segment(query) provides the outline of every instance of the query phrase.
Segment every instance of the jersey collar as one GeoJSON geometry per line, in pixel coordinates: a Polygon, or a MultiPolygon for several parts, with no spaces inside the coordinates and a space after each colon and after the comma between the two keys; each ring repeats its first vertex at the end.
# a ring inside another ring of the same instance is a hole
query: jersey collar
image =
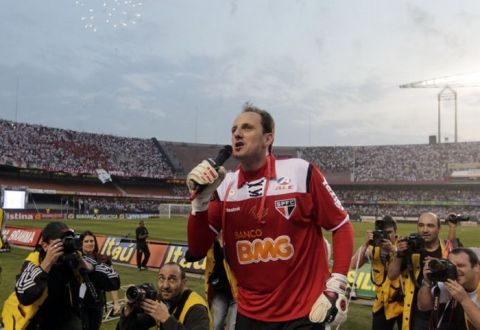
{"type": "Polygon", "coordinates": [[[275,160],[277,159],[272,155],[268,155],[266,163],[262,167],[255,171],[245,171],[241,165],[239,167],[239,171],[237,188],[241,188],[245,183],[250,181],[265,177],[270,180],[271,179],[275,179],[276,177],[275,160]],[[270,162],[270,166],[268,166],[269,164],[270,162]]]}

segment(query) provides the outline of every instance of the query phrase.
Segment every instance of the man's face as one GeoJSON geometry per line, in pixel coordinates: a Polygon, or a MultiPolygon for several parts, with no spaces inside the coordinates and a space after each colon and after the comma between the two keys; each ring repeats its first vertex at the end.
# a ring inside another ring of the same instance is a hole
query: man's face
{"type": "Polygon", "coordinates": [[[461,252],[457,254],[449,254],[448,259],[457,267],[457,280],[460,285],[464,286],[471,287],[477,283],[475,283],[476,278],[475,274],[479,272],[479,267],[478,265],[474,267],[470,264],[468,254],[461,252]]]}
{"type": "Polygon", "coordinates": [[[267,154],[268,147],[273,141],[273,133],[263,133],[263,128],[261,124],[261,117],[259,114],[252,112],[242,112],[235,120],[232,127],[231,141],[233,150],[233,156],[241,162],[260,159],[267,154]]]}
{"type": "Polygon", "coordinates": [[[439,229],[437,218],[433,214],[427,213],[421,215],[418,221],[417,226],[417,231],[424,239],[426,243],[434,242],[438,239],[440,228],[439,229]]]}
{"type": "Polygon", "coordinates": [[[139,224],[140,227],[144,227],[144,221],[140,221],[139,224]]]}
{"type": "Polygon", "coordinates": [[[164,265],[160,270],[158,274],[157,285],[160,295],[162,300],[171,300],[176,297],[182,294],[185,288],[186,279],[181,279],[181,271],[177,265],[164,265]]]}

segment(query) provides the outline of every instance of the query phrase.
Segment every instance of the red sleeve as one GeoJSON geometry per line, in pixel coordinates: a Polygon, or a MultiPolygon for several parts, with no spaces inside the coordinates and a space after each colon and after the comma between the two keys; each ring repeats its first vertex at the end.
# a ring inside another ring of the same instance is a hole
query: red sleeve
{"type": "Polygon", "coordinates": [[[336,230],[337,227],[348,221],[348,215],[341,203],[319,170],[314,166],[310,165],[310,174],[309,191],[312,196],[312,200],[314,207],[313,211],[318,225],[327,230],[336,230]]]}
{"type": "Polygon", "coordinates": [[[340,273],[346,275],[348,272],[352,256],[353,250],[354,235],[353,228],[352,224],[348,221],[332,233],[333,239],[333,267],[332,272],[336,273],[340,273]]]}
{"type": "Polygon", "coordinates": [[[333,258],[334,260],[332,272],[340,273],[346,275],[348,271],[353,251],[353,241],[354,243],[353,227],[349,221],[348,214],[322,174],[315,166],[310,165],[311,175],[309,185],[309,189],[312,195],[313,204],[317,206],[314,211],[318,225],[327,230],[333,232],[333,258]]]}
{"type": "Polygon", "coordinates": [[[222,203],[215,198],[209,204],[208,212],[199,212],[195,215],[190,214],[188,221],[188,241],[189,255],[197,257],[202,257],[206,256],[207,252],[212,245],[214,239],[221,229],[221,221],[222,203]]]}

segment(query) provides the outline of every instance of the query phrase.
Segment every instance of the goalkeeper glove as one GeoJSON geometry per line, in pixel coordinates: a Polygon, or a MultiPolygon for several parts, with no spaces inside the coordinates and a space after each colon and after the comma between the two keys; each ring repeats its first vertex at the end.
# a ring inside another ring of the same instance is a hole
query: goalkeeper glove
{"type": "Polygon", "coordinates": [[[197,190],[199,186],[206,186],[200,193],[196,194],[195,199],[191,201],[192,209],[192,214],[194,215],[198,212],[207,210],[211,195],[217,188],[223,180],[225,176],[225,170],[223,166],[218,167],[218,171],[208,160],[204,160],[191,171],[187,176],[186,182],[188,188],[191,193],[197,190]]]}
{"type": "Polygon", "coordinates": [[[337,273],[332,273],[330,277],[327,281],[325,290],[316,301],[312,307],[309,316],[310,321],[316,323],[327,323],[331,325],[338,325],[343,323],[347,319],[348,301],[345,294],[347,285],[347,279],[345,275],[337,273]]]}

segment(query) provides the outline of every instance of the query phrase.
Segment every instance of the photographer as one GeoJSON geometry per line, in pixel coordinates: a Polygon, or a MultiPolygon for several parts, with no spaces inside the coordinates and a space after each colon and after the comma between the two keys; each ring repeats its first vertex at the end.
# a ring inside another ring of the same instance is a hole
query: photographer
{"type": "Polygon", "coordinates": [[[447,257],[449,252],[460,243],[456,238],[456,222],[453,214],[446,219],[449,227],[448,239],[444,241],[440,240],[439,236],[440,230],[440,220],[436,214],[429,212],[421,214],[417,222],[417,233],[411,235],[406,239],[399,239],[396,246],[397,250],[396,258],[390,264],[388,270],[388,276],[391,281],[399,278],[402,271],[407,271],[409,276],[404,279],[404,289],[405,293],[402,329],[425,329],[428,325],[430,317],[430,312],[420,311],[417,306],[416,301],[418,290],[423,279],[423,274],[422,270],[427,257],[436,258],[447,257]]]}
{"type": "Polygon", "coordinates": [[[387,275],[388,264],[395,256],[396,249],[395,245],[397,238],[397,224],[391,216],[387,215],[380,220],[375,221],[375,231],[369,230],[368,229],[364,243],[360,246],[358,253],[353,256],[351,263],[351,268],[355,269],[362,266],[367,260],[371,261],[371,277],[375,287],[376,296],[372,309],[372,330],[378,330],[393,329],[396,323],[401,330],[403,306],[403,294],[400,282],[400,279],[390,280],[387,275]]]}
{"type": "MultiPolygon", "coordinates": [[[[81,241],[74,236],[74,232],[65,224],[61,222],[51,222],[43,229],[40,245],[36,250],[28,255],[25,261],[15,287],[16,295],[11,296],[6,300],[13,303],[17,302],[36,311],[31,313],[33,317],[31,320],[26,320],[24,315],[15,314],[15,309],[6,307],[3,311],[4,321],[12,322],[12,324],[5,324],[6,328],[16,328],[16,324],[23,322],[29,323],[27,329],[57,329],[82,330],[79,308],[79,299],[93,283],[108,283],[111,275],[117,275],[109,269],[92,264],[80,256],[81,241]]],[[[15,306],[6,302],[5,306],[15,306]]]]}
{"type": "Polygon", "coordinates": [[[134,290],[128,289],[127,294],[128,301],[122,311],[120,320],[116,329],[125,330],[148,329],[151,327],[156,326],[163,330],[179,329],[196,330],[206,330],[210,329],[210,322],[207,305],[204,299],[195,292],[185,288],[186,278],[184,270],[177,264],[173,262],[169,262],[162,266],[159,271],[157,280],[158,294],[156,299],[154,299],[156,293],[151,285],[143,285],[139,288],[135,286],[134,290]]]}
{"type": "Polygon", "coordinates": [[[451,251],[447,260],[440,260],[430,259],[425,264],[423,269],[424,277],[418,296],[418,308],[423,311],[429,311],[434,310],[430,328],[465,330],[474,328],[480,330],[480,266],[478,256],[471,250],[467,248],[456,248],[451,251]],[[435,262],[436,267],[433,267],[435,262]]]}

